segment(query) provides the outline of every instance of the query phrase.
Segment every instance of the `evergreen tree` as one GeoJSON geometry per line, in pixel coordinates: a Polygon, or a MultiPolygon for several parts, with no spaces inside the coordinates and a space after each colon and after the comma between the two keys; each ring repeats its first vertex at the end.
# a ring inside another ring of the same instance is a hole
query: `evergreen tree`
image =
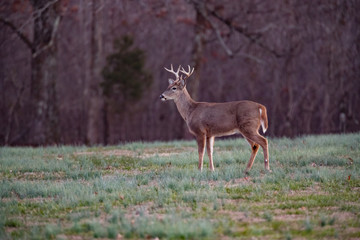
{"type": "Polygon", "coordinates": [[[136,102],[140,100],[146,88],[149,87],[152,82],[152,76],[144,68],[146,56],[143,50],[133,47],[134,40],[131,36],[126,35],[120,39],[122,40],[116,39],[114,42],[114,46],[115,52],[107,57],[106,65],[103,69],[102,73],[104,80],[101,85],[104,95],[109,98],[116,99],[123,99],[122,104],[136,102]]]}

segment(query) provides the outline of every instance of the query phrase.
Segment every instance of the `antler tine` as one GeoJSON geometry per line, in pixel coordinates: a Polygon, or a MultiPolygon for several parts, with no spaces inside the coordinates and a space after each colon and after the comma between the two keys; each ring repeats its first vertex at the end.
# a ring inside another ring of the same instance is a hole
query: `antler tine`
{"type": "Polygon", "coordinates": [[[178,74],[180,70],[181,66],[180,64],[179,66],[176,73],[178,74]]]}
{"type": "Polygon", "coordinates": [[[181,66],[180,64],[176,72],[174,71],[172,63],[171,65],[171,69],[166,69],[168,68],[164,67],[165,70],[169,72],[174,74],[176,76],[176,80],[180,79],[179,78],[179,73],[181,66]]]}
{"type": "MultiPolygon", "coordinates": [[[[190,75],[192,75],[194,71],[194,68],[192,68],[190,75]]],[[[188,65],[190,71],[191,68],[190,65],[188,65]]]]}
{"type": "Polygon", "coordinates": [[[194,70],[194,68],[191,69],[190,65],[188,65],[188,71],[187,71],[183,68],[182,67],[181,72],[185,74],[186,76],[186,78],[188,78],[193,74],[194,70]]]}
{"type": "Polygon", "coordinates": [[[166,69],[168,68],[164,67],[165,70],[172,73],[174,72],[173,69],[173,65],[171,63],[171,69],[166,69]]]}

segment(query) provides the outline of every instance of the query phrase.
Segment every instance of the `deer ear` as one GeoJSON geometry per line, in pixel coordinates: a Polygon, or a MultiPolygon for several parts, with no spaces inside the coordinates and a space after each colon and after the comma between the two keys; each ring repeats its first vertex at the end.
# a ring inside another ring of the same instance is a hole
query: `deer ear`
{"type": "Polygon", "coordinates": [[[170,86],[171,85],[174,83],[174,80],[169,78],[168,81],[170,86]]]}
{"type": "Polygon", "coordinates": [[[186,83],[185,84],[185,80],[181,79],[181,81],[180,82],[182,87],[184,87],[186,83]]]}

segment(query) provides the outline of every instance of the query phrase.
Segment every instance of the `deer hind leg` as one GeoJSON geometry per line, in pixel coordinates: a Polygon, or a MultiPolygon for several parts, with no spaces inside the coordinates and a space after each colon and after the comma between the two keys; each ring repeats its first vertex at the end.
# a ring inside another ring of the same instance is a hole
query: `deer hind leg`
{"type": "Polygon", "coordinates": [[[214,137],[206,137],[206,146],[207,150],[206,150],[208,155],[209,161],[209,166],[211,171],[214,171],[213,158],[213,151],[214,137]]]}
{"type": "Polygon", "coordinates": [[[250,170],[253,164],[255,158],[259,149],[259,144],[256,143],[247,138],[246,139],[250,145],[252,150],[252,152],[248,163],[246,169],[245,173],[248,173],[250,170]]]}
{"type": "Polygon", "coordinates": [[[257,132],[253,132],[255,133],[248,134],[244,134],[246,138],[247,138],[253,142],[257,143],[258,144],[262,147],[264,155],[264,161],[265,169],[269,171],[270,171],[269,162],[268,144],[268,143],[267,139],[262,136],[257,132]]]}
{"type": "Polygon", "coordinates": [[[201,172],[203,168],[203,159],[205,148],[205,135],[199,135],[201,136],[197,136],[196,141],[197,139],[197,141],[198,148],[199,160],[198,168],[201,172]]]}

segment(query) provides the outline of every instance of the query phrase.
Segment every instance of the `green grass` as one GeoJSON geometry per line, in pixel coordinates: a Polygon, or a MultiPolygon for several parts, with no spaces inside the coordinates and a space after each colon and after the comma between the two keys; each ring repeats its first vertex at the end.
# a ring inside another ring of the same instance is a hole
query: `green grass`
{"type": "Polygon", "coordinates": [[[262,150],[261,149],[248,176],[243,173],[250,155],[250,148],[243,138],[215,141],[214,160],[216,169],[214,173],[208,170],[208,160],[205,156],[203,173],[197,170],[197,150],[195,141],[141,143],[137,142],[115,146],[79,147],[69,146],[34,148],[6,147],[0,148],[0,239],[47,239],[100,238],[115,239],[119,238],[142,239],[221,239],[225,238],[248,239],[347,239],[360,238],[360,134],[307,136],[292,139],[283,138],[269,139],[271,174],[264,171],[262,150]]]}

